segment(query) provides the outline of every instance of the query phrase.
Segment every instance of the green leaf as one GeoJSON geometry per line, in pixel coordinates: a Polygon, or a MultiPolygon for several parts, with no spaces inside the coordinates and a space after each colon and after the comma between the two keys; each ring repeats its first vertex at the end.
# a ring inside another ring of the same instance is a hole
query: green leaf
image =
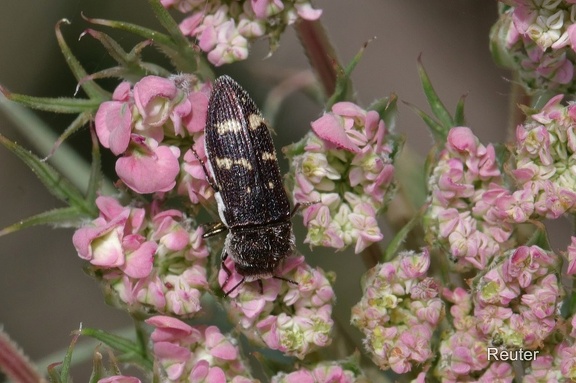
{"type": "Polygon", "coordinates": [[[438,120],[446,131],[445,137],[449,129],[455,126],[454,121],[446,108],[442,102],[434,89],[426,72],[423,66],[420,58],[418,58],[418,71],[422,86],[428,102],[432,110],[433,114],[438,120]]]}
{"type": "Polygon", "coordinates": [[[392,94],[388,97],[379,99],[372,103],[368,108],[368,110],[373,110],[377,112],[382,120],[385,122],[386,128],[389,132],[394,132],[396,124],[397,116],[397,103],[398,99],[396,94],[392,94]]]}
{"type": "Polygon", "coordinates": [[[148,0],[149,3],[156,17],[172,38],[172,39],[176,44],[178,48],[184,48],[190,51],[185,53],[189,53],[193,51],[193,49],[189,41],[183,36],[181,32],[178,24],[172,17],[165,7],[161,3],[159,0],[148,0]]]}
{"type": "Polygon", "coordinates": [[[69,382],[72,380],[70,376],[70,371],[72,360],[72,356],[74,348],[79,336],[79,332],[74,332],[72,340],[65,355],[64,359],[62,363],[59,377],[61,382],[69,382]]]}
{"type": "Polygon", "coordinates": [[[113,39],[105,33],[89,28],[83,32],[82,36],[89,35],[98,40],[104,47],[112,58],[122,66],[127,67],[140,60],[136,57],[129,57],[129,54],[113,39]]]}
{"type": "MultiPolygon", "coordinates": [[[[70,69],[78,81],[81,82],[88,74],[84,69],[80,63],[72,53],[63,36],[60,29],[61,24],[70,24],[69,20],[63,19],[56,24],[55,29],[57,40],[63,55],[70,69]]],[[[93,99],[99,103],[110,98],[109,93],[96,84],[94,81],[84,81],[81,86],[90,99],[93,99]]]]}
{"type": "Polygon", "coordinates": [[[92,370],[91,375],[89,379],[89,383],[96,383],[105,376],[106,369],[104,368],[102,354],[99,352],[95,351],[93,354],[92,365],[92,370]]]}
{"type": "MultiPolygon", "coordinates": [[[[43,153],[53,153],[49,155],[52,165],[57,169],[78,188],[82,189],[89,183],[90,167],[87,162],[75,151],[65,143],[58,147],[58,151],[54,153],[54,143],[58,139],[47,124],[36,116],[31,110],[13,102],[7,102],[0,94],[0,111],[4,113],[15,125],[19,127],[19,132],[25,135],[38,152],[43,153]]],[[[109,180],[100,180],[101,188],[100,192],[103,194],[113,194],[117,190],[109,180]]]]}
{"type": "Polygon", "coordinates": [[[87,215],[95,215],[95,206],[93,201],[86,201],[81,191],[72,184],[51,166],[30,152],[0,134],[0,143],[23,161],[37,176],[51,194],[60,200],[76,208],[81,212],[87,215]]]}
{"type": "Polygon", "coordinates": [[[97,110],[101,102],[100,100],[69,98],[58,98],[36,97],[12,93],[3,87],[0,86],[0,92],[8,99],[30,108],[50,112],[68,114],[73,114],[87,112],[93,112],[97,110]]]}
{"type": "Polygon", "coordinates": [[[139,347],[138,344],[130,340],[98,329],[84,328],[79,332],[83,335],[91,337],[102,342],[121,354],[118,359],[124,362],[136,363],[149,371],[152,371],[153,363],[148,357],[146,350],[139,347]]]}
{"type": "Polygon", "coordinates": [[[48,156],[51,157],[64,141],[70,136],[80,129],[89,122],[93,114],[89,112],[85,112],[80,114],[76,118],[65,130],[56,141],[53,146],[48,156]]]}
{"type": "MultiPolygon", "coordinates": [[[[157,31],[134,24],[120,21],[90,18],[83,16],[85,20],[91,23],[129,32],[135,34],[153,42],[155,46],[161,50],[172,62],[179,71],[189,73],[202,73],[205,78],[214,78],[213,74],[206,63],[202,63],[200,56],[196,54],[190,44],[181,33],[178,41],[174,41],[170,36],[157,31]],[[179,44],[182,38],[185,42],[186,46],[179,44]]],[[[167,11],[163,9],[162,13],[167,11]]]]}
{"type": "Polygon", "coordinates": [[[99,72],[90,75],[85,78],[87,80],[92,80],[100,78],[113,77],[121,78],[134,83],[146,75],[152,74],[167,77],[171,73],[158,65],[142,62],[141,55],[143,49],[151,44],[152,40],[146,40],[136,44],[130,52],[126,52],[117,42],[108,35],[102,32],[92,29],[88,29],[85,33],[100,41],[109,54],[120,66],[105,69],[99,72]]]}
{"type": "Polygon", "coordinates": [[[464,112],[465,100],[467,96],[468,95],[462,95],[457,105],[455,114],[454,119],[455,126],[465,126],[466,124],[464,112]]]}
{"type": "Polygon", "coordinates": [[[435,139],[435,141],[441,143],[446,141],[448,131],[443,127],[443,125],[432,117],[429,116],[424,112],[420,109],[414,105],[404,101],[404,104],[411,108],[419,117],[423,119],[423,120],[430,129],[435,139]]]}
{"type": "Polygon", "coordinates": [[[389,243],[384,252],[382,262],[389,262],[398,252],[402,246],[406,239],[406,238],[411,231],[419,222],[421,215],[417,214],[405,225],[402,228],[394,237],[390,243],[389,243]]]}
{"type": "Polygon", "coordinates": [[[84,220],[95,217],[94,215],[90,216],[85,213],[80,212],[76,207],[67,207],[65,208],[60,208],[47,211],[22,220],[1,230],[0,231],[0,236],[2,236],[27,228],[40,225],[50,225],[56,227],[78,227],[84,220]]]}
{"type": "Polygon", "coordinates": [[[534,231],[532,235],[529,239],[525,244],[527,246],[531,246],[535,245],[545,250],[551,251],[551,246],[545,226],[539,222],[535,222],[536,226],[536,230],[534,231]]]}
{"type": "Polygon", "coordinates": [[[428,75],[425,70],[419,56],[418,61],[418,72],[427,101],[432,111],[432,116],[428,115],[418,108],[408,103],[406,103],[411,109],[421,117],[431,130],[436,144],[441,145],[445,144],[448,133],[453,127],[465,125],[465,119],[464,108],[466,95],[461,97],[457,105],[454,117],[453,118],[440,99],[433,87],[428,75]]]}
{"type": "Polygon", "coordinates": [[[177,22],[172,17],[168,11],[159,0],[148,0],[156,17],[162,25],[168,32],[177,46],[177,51],[181,54],[174,56],[169,56],[178,69],[183,72],[194,73],[200,74],[203,79],[213,79],[214,75],[212,70],[202,55],[198,55],[188,39],[182,33],[177,22]]]}
{"type": "Polygon", "coordinates": [[[52,363],[54,364],[50,364],[47,368],[48,374],[48,378],[51,383],[62,383],[60,376],[60,367],[61,363],[52,363]]]}
{"type": "Polygon", "coordinates": [[[334,94],[329,99],[326,104],[326,110],[330,109],[335,103],[347,100],[352,102],[354,93],[352,82],[350,77],[355,68],[360,61],[366,48],[371,41],[369,39],[362,47],[347,66],[344,69],[340,67],[338,68],[338,72],[334,94]]]}

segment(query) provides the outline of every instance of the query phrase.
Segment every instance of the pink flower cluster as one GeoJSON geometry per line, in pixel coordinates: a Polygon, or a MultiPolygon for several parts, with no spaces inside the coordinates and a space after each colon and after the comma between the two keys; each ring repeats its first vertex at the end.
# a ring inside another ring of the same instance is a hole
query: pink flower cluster
{"type": "Polygon", "coordinates": [[[157,202],[145,207],[123,206],[112,197],[100,197],[95,201],[101,213],[98,218],[75,232],[73,238],[74,245],[80,257],[90,263],[92,272],[102,281],[110,299],[128,307],[128,311],[146,313],[150,311],[175,315],[183,317],[192,316],[201,309],[200,300],[202,293],[208,289],[206,268],[209,252],[202,238],[203,229],[193,229],[192,222],[176,210],[161,210],[157,202]]]}
{"type": "Polygon", "coordinates": [[[304,367],[290,373],[286,373],[282,372],[272,377],[271,383],[368,383],[367,379],[358,368],[359,360],[346,360],[344,361],[333,361],[321,362],[312,366],[304,367]]]}
{"type": "Polygon", "coordinates": [[[175,318],[164,316],[155,316],[145,321],[156,328],[151,335],[154,359],[159,363],[165,372],[164,382],[212,383],[255,383],[259,381],[252,378],[248,368],[248,364],[240,354],[236,339],[228,335],[223,335],[216,326],[197,326],[193,327],[175,318]]]}
{"type": "Polygon", "coordinates": [[[575,381],[576,377],[576,315],[571,318],[567,318],[566,323],[560,323],[557,327],[557,333],[556,340],[560,343],[554,344],[548,344],[538,358],[532,362],[523,380],[528,383],[575,381]]]}
{"type": "Polygon", "coordinates": [[[574,128],[576,120],[576,105],[571,103],[566,107],[561,105],[562,95],[554,96],[537,114],[532,114],[526,123],[517,127],[516,132],[516,142],[514,150],[514,169],[511,174],[517,182],[518,190],[498,197],[496,204],[502,218],[512,222],[524,222],[530,219],[540,219],[544,218],[555,219],[566,213],[576,213],[576,153],[576,133],[574,128]]]}
{"type": "MultiPolygon", "coordinates": [[[[470,376],[479,374],[490,365],[487,356],[487,349],[488,345],[483,334],[476,328],[476,321],[472,313],[473,305],[471,295],[459,287],[453,290],[445,289],[442,294],[445,299],[452,304],[450,311],[453,328],[442,337],[439,349],[440,358],[433,371],[434,375],[443,381],[451,382],[466,381],[470,376]]],[[[507,373],[511,373],[511,366],[497,368],[497,370],[508,369],[507,373]]],[[[487,373],[492,370],[488,368],[487,373]]]]}
{"type": "Polygon", "coordinates": [[[201,83],[193,75],[180,75],[167,78],[155,76],[146,76],[132,86],[127,82],[121,83],[114,92],[111,100],[101,104],[95,116],[95,128],[100,143],[114,154],[121,157],[116,161],[116,173],[125,185],[137,193],[144,194],[175,191],[189,196],[192,203],[202,202],[211,197],[213,192],[206,181],[201,165],[190,149],[193,145],[200,158],[205,158],[203,134],[206,117],[210,87],[201,83]]]}
{"type": "Polygon", "coordinates": [[[284,151],[290,160],[291,176],[294,180],[294,202],[309,205],[304,211],[304,223],[308,229],[305,242],[315,246],[332,247],[341,250],[353,244],[356,254],[383,238],[376,217],[390,199],[394,190],[393,144],[387,134],[384,122],[376,111],[367,111],[350,102],[338,102],[332,107],[332,111],[326,113],[311,124],[314,133],[309,133],[299,142],[286,147],[284,151]]]}
{"type": "MultiPolygon", "coordinates": [[[[335,296],[329,280],[321,269],[312,267],[305,263],[303,256],[287,258],[278,276],[297,283],[296,284],[275,278],[263,280],[263,292],[261,293],[257,282],[244,283],[230,293],[230,298],[223,303],[232,323],[250,340],[261,346],[280,351],[287,355],[295,356],[301,359],[311,352],[330,344],[333,321],[331,317],[335,296]]],[[[234,286],[243,278],[235,271],[233,262],[228,258],[225,264],[232,273],[227,285],[234,286]]],[[[219,276],[220,285],[224,285],[228,275],[221,269],[219,276]]]]}
{"type": "Polygon", "coordinates": [[[559,266],[559,258],[553,253],[545,251],[537,246],[522,246],[507,252],[502,258],[497,260],[491,268],[478,278],[473,287],[474,315],[477,320],[477,328],[495,344],[501,344],[505,347],[514,348],[535,349],[541,346],[546,338],[554,331],[564,293],[556,274],[559,266]]]}
{"type": "Polygon", "coordinates": [[[576,12],[576,4],[570,0],[547,1],[513,0],[514,8],[502,8],[500,19],[492,30],[493,45],[492,49],[508,57],[504,60],[500,57],[496,58],[504,64],[517,72],[522,83],[529,92],[548,90],[572,93],[576,88],[574,82],[574,51],[576,44],[576,27],[573,16],[576,12]]]}
{"type": "Polygon", "coordinates": [[[209,61],[217,66],[246,59],[249,51],[249,43],[263,37],[268,37],[272,50],[277,45],[281,34],[286,27],[294,23],[299,19],[314,20],[319,18],[323,11],[314,9],[308,0],[254,0],[230,1],[160,0],[165,7],[172,7],[184,13],[190,14],[180,23],[180,28],[183,34],[194,38],[198,41],[198,45],[207,55],[209,61]]]}
{"type": "Polygon", "coordinates": [[[401,253],[393,261],[378,265],[368,271],[362,280],[363,295],[361,301],[352,308],[351,323],[365,333],[364,343],[375,364],[382,369],[390,369],[399,374],[411,371],[415,366],[424,364],[432,360],[434,356],[431,349],[431,342],[434,331],[444,317],[444,304],[439,295],[439,283],[426,275],[431,262],[428,250],[424,249],[421,254],[410,252],[401,253]]]}
{"type": "Polygon", "coordinates": [[[450,130],[444,150],[440,153],[438,161],[428,182],[429,195],[427,212],[424,220],[427,240],[432,245],[442,245],[460,270],[465,270],[470,268],[483,269],[511,236],[512,226],[503,222],[494,206],[494,200],[508,191],[501,186],[502,182],[501,173],[497,165],[495,151],[493,145],[483,146],[468,127],[457,127],[450,130]]]}

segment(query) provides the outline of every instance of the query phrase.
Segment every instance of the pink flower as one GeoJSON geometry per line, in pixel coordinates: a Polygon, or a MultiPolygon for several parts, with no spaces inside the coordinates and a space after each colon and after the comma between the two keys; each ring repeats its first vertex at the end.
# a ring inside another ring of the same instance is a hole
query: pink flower
{"type": "MultiPolygon", "coordinates": [[[[192,150],[188,150],[184,153],[181,177],[178,183],[178,194],[188,196],[192,204],[197,204],[202,203],[208,200],[214,195],[214,191],[207,181],[206,174],[200,162],[192,150]]],[[[201,159],[206,159],[205,149],[203,144],[199,144],[194,147],[197,155],[201,159]]],[[[196,142],[203,142],[203,135],[196,142]]]]}
{"type": "Polygon", "coordinates": [[[281,0],[250,0],[251,6],[257,18],[261,18],[261,19],[265,18],[270,17],[278,13],[284,9],[284,6],[281,0]]]}
{"type": "Polygon", "coordinates": [[[271,383],[352,383],[361,381],[365,378],[356,366],[358,362],[354,356],[349,360],[330,362],[321,362],[311,366],[302,367],[297,370],[290,373],[279,373],[272,377],[271,383]],[[353,364],[354,368],[350,368],[353,364]]]}
{"type": "Polygon", "coordinates": [[[95,128],[99,141],[104,147],[109,148],[116,155],[123,153],[128,147],[130,141],[132,125],[132,114],[129,103],[124,102],[112,101],[108,101],[101,104],[95,116],[95,128]]]}
{"type": "Polygon", "coordinates": [[[148,143],[142,142],[127,156],[120,158],[116,163],[116,171],[118,175],[127,186],[138,193],[143,194],[158,192],[165,192],[173,189],[176,183],[175,179],[178,174],[180,169],[178,159],[180,152],[177,147],[158,146],[158,143],[153,140],[149,140],[148,143]]]}
{"type": "MultiPolygon", "coordinates": [[[[321,270],[312,268],[304,263],[304,257],[292,257],[287,259],[282,268],[276,275],[296,282],[296,284],[273,278],[262,280],[263,288],[262,294],[256,281],[241,283],[230,295],[230,300],[226,301],[225,307],[239,331],[256,343],[302,359],[309,353],[321,347],[327,346],[331,341],[330,335],[333,324],[331,317],[332,305],[335,298],[329,281],[321,270]]],[[[232,274],[227,284],[233,286],[240,282],[241,278],[235,270],[233,262],[229,258],[224,262],[232,274]]],[[[221,270],[219,280],[222,286],[228,277],[225,272],[221,270]]]]}
{"type": "Polygon", "coordinates": [[[309,0],[288,1],[276,0],[247,0],[241,4],[221,2],[204,3],[196,1],[187,1],[163,0],[163,6],[176,8],[187,15],[179,26],[183,34],[193,37],[202,51],[208,53],[208,58],[213,64],[218,66],[222,64],[245,59],[248,53],[249,45],[257,39],[264,37],[270,40],[271,51],[278,45],[278,39],[287,26],[296,22],[300,19],[315,20],[319,18],[322,12],[313,8],[309,0]]]}
{"type": "Polygon", "coordinates": [[[185,219],[183,214],[175,210],[162,210],[157,200],[146,208],[123,207],[111,197],[99,197],[96,201],[101,215],[90,224],[77,230],[73,237],[73,241],[80,257],[89,261],[95,274],[101,278],[110,300],[118,304],[127,305],[132,312],[143,311],[147,312],[154,311],[174,314],[183,317],[191,316],[201,310],[200,299],[202,294],[208,287],[206,267],[208,251],[202,237],[203,229],[194,230],[185,219]]]}
{"type": "Polygon", "coordinates": [[[406,254],[400,258],[400,267],[403,276],[408,279],[413,278],[419,278],[425,276],[428,269],[430,265],[430,256],[429,252],[427,248],[423,248],[421,254],[406,254]]]}
{"type": "Polygon", "coordinates": [[[321,118],[311,123],[312,130],[321,138],[337,147],[357,154],[361,149],[353,143],[346,133],[346,130],[344,125],[345,121],[340,117],[334,114],[324,114],[321,118]]]}
{"type": "Polygon", "coordinates": [[[98,380],[98,383],[139,383],[141,382],[138,378],[130,376],[118,375],[113,375],[115,376],[111,376],[104,378],[98,380]]]}
{"type": "Polygon", "coordinates": [[[490,365],[488,369],[479,379],[478,383],[491,383],[495,382],[502,383],[512,383],[514,380],[514,371],[511,364],[502,362],[495,362],[490,365]]]}
{"type": "Polygon", "coordinates": [[[248,55],[248,40],[240,34],[237,29],[234,20],[229,20],[218,26],[216,33],[216,38],[215,47],[208,54],[208,60],[217,66],[246,59],[248,55]]]}
{"type": "Polygon", "coordinates": [[[503,187],[501,173],[497,165],[495,150],[492,145],[483,146],[468,127],[456,127],[449,131],[445,148],[438,156],[438,161],[429,180],[430,200],[425,220],[428,240],[445,249],[448,257],[452,262],[456,262],[455,269],[463,271],[472,268],[483,269],[500,250],[506,246],[512,232],[511,223],[502,221],[503,211],[497,208],[495,200],[510,193],[503,187]]]}
{"type": "Polygon", "coordinates": [[[430,342],[434,328],[443,320],[444,304],[438,294],[440,288],[438,282],[425,276],[430,264],[428,250],[423,250],[422,255],[411,252],[404,252],[392,261],[377,266],[369,270],[362,279],[363,298],[352,309],[351,323],[362,331],[365,337],[363,341],[374,363],[383,370],[391,369],[397,373],[411,372],[415,365],[427,362],[433,357],[430,342]]]}
{"type": "Polygon", "coordinates": [[[173,317],[157,315],[146,320],[146,323],[155,327],[155,329],[151,336],[152,341],[156,343],[161,342],[169,342],[173,343],[176,341],[182,341],[190,336],[194,332],[193,328],[184,322],[173,317]]]}
{"type": "Polygon", "coordinates": [[[193,383],[226,383],[226,376],[222,369],[218,367],[210,367],[208,361],[204,360],[200,360],[193,368],[188,378],[188,382],[193,383]]]}
{"type": "Polygon", "coordinates": [[[246,364],[239,353],[236,340],[229,335],[223,335],[216,326],[200,326],[192,327],[177,319],[163,316],[156,316],[145,321],[156,328],[151,335],[155,360],[165,371],[170,381],[178,382],[184,380],[195,382],[223,383],[231,381],[241,383],[256,382],[251,378],[246,364]]]}
{"type": "Polygon", "coordinates": [[[134,85],[133,91],[134,97],[134,101],[144,125],[153,127],[163,125],[168,119],[173,109],[172,99],[176,97],[178,92],[174,82],[168,79],[156,76],[146,76],[134,85]]]}
{"type": "MultiPolygon", "coordinates": [[[[188,96],[188,100],[191,106],[190,112],[185,116],[183,121],[189,134],[202,133],[206,124],[206,118],[208,107],[208,103],[209,99],[207,93],[202,91],[203,92],[191,92],[188,96]]],[[[200,142],[203,140],[197,140],[200,142]]]]}
{"type": "Polygon", "coordinates": [[[123,208],[115,203],[110,197],[98,197],[97,202],[98,206],[104,209],[113,208],[107,211],[113,215],[107,217],[103,216],[95,220],[92,226],[87,226],[79,229],[74,233],[73,242],[81,258],[88,260],[92,265],[102,268],[113,268],[118,267],[131,277],[140,278],[148,276],[152,268],[153,257],[156,251],[156,246],[154,242],[148,241],[135,231],[140,229],[139,224],[141,210],[136,209],[132,211],[128,208],[123,208]],[[135,227],[130,225],[136,223],[135,227]]]}
{"type": "Polygon", "coordinates": [[[436,366],[435,375],[445,380],[458,381],[469,376],[475,372],[479,372],[488,366],[487,355],[486,351],[487,345],[475,331],[458,331],[451,334],[447,334],[440,344],[440,359],[436,366]]]}
{"type": "Polygon", "coordinates": [[[320,202],[305,209],[304,217],[308,232],[305,242],[315,246],[321,245],[341,249],[353,245],[356,253],[360,253],[373,243],[380,241],[383,237],[378,224],[377,215],[389,200],[394,189],[394,168],[392,161],[393,143],[387,139],[384,122],[376,111],[367,111],[350,102],[340,102],[333,105],[332,110],[310,124],[315,134],[310,133],[298,143],[284,149],[290,159],[295,181],[295,187],[293,193],[295,200],[300,203],[320,202]]]}

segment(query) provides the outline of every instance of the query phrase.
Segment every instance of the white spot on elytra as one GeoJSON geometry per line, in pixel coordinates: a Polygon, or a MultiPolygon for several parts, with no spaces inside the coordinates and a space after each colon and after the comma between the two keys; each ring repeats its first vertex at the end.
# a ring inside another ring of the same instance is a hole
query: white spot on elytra
{"type": "Polygon", "coordinates": [[[248,170],[252,170],[252,165],[247,159],[243,158],[237,159],[233,159],[225,157],[221,158],[216,158],[216,164],[218,168],[223,168],[229,170],[234,165],[238,165],[243,167],[248,170]]]}
{"type": "Polygon", "coordinates": [[[240,122],[234,119],[230,119],[223,122],[216,124],[217,134],[222,135],[229,133],[236,133],[241,131],[242,130],[242,126],[240,122]]]}
{"type": "Polygon", "coordinates": [[[252,114],[248,117],[249,123],[249,125],[252,130],[254,130],[258,129],[260,125],[264,122],[264,120],[260,115],[256,114],[252,114]]]}

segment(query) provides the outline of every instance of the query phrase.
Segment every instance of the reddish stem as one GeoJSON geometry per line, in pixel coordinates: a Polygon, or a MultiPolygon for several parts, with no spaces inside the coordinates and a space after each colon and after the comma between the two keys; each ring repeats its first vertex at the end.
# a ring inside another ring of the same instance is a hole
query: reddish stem
{"type": "Polygon", "coordinates": [[[294,25],[298,36],[308,58],[311,66],[322,86],[327,97],[333,94],[336,86],[337,70],[339,66],[335,50],[331,44],[324,28],[319,21],[301,20],[294,25]]]}

